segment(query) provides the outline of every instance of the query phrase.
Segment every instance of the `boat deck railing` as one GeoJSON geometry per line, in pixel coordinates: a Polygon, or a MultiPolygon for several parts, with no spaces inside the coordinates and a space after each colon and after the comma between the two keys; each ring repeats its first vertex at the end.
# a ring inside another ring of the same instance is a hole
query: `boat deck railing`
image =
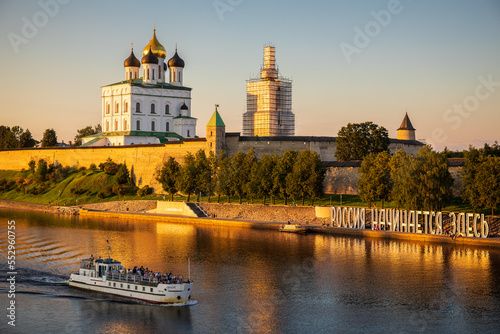
{"type": "Polygon", "coordinates": [[[143,276],[136,274],[126,274],[116,273],[112,273],[107,275],[107,280],[114,281],[131,283],[150,286],[156,286],[158,285],[158,281],[151,277],[147,279],[146,280],[143,276]]]}
{"type": "MultiPolygon", "coordinates": [[[[143,276],[136,274],[128,274],[116,273],[112,272],[114,273],[109,274],[105,277],[110,281],[123,282],[137,284],[149,286],[156,286],[160,283],[166,283],[166,279],[159,279],[154,277],[144,278],[143,276]]],[[[177,284],[185,283],[181,282],[177,284]]],[[[169,283],[171,284],[175,284],[177,283],[169,283]]]]}

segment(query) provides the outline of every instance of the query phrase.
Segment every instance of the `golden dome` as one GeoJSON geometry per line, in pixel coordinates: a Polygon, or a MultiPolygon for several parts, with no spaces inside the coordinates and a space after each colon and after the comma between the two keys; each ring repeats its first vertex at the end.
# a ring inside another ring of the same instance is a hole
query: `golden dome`
{"type": "Polygon", "coordinates": [[[148,53],[150,46],[154,55],[160,58],[166,59],[166,50],[163,46],[158,40],[156,36],[155,30],[154,28],[154,32],[152,38],[148,44],[146,46],[143,51],[143,56],[144,56],[148,53]]]}

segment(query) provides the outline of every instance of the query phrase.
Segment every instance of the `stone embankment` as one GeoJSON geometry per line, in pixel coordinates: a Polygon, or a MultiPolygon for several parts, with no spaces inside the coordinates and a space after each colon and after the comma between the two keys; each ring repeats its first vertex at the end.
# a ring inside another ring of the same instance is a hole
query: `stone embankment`
{"type": "Polygon", "coordinates": [[[105,202],[83,205],[79,207],[89,210],[109,211],[116,212],[126,212],[143,213],[156,208],[157,204],[157,200],[140,200],[136,201],[123,201],[105,202]]]}
{"type": "Polygon", "coordinates": [[[237,219],[257,221],[276,222],[286,222],[319,225],[330,221],[329,219],[317,218],[315,212],[315,207],[278,206],[268,205],[232,204],[200,203],[200,205],[211,217],[231,219],[237,219]]]}

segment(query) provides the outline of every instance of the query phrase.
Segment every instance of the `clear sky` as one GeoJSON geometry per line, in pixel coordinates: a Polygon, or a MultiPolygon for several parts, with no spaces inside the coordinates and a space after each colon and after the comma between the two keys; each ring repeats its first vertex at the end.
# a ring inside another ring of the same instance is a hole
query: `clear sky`
{"type": "Polygon", "coordinates": [[[0,0],[0,62],[2,77],[0,81],[0,125],[27,127],[39,141],[45,128],[54,128],[60,140],[73,140],[76,130],[101,121],[101,86],[124,80],[123,60],[128,57],[133,42],[137,58],[151,38],[155,21],[159,40],[167,50],[167,59],[172,56],[177,42],[180,56],[185,60],[184,84],[192,88],[192,115],[198,118],[197,135],[205,136],[205,127],[217,102],[228,132],[239,132],[246,103],[245,80],[257,75],[262,64],[263,46],[270,43],[276,46],[277,63],[282,75],[293,79],[293,111],[296,116],[296,135],[335,136],[341,127],[350,122],[372,121],[387,128],[393,138],[407,110],[419,139],[425,140],[437,149],[460,149],[500,139],[500,0],[400,0],[341,1],[337,0],[308,1],[232,0],[132,1],[92,1],[46,0],[34,1],[0,0]]]}

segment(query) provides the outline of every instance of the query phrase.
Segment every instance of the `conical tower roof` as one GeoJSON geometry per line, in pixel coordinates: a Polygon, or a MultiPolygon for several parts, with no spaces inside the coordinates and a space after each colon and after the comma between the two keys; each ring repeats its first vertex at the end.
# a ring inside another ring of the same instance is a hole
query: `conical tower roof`
{"type": "Polygon", "coordinates": [[[207,125],[207,127],[212,126],[220,126],[225,127],[225,125],[219,113],[218,112],[217,107],[207,125]]]}
{"type": "Polygon", "coordinates": [[[398,130],[415,130],[415,128],[413,127],[411,122],[409,118],[407,113],[406,113],[402,123],[398,130]]]}

